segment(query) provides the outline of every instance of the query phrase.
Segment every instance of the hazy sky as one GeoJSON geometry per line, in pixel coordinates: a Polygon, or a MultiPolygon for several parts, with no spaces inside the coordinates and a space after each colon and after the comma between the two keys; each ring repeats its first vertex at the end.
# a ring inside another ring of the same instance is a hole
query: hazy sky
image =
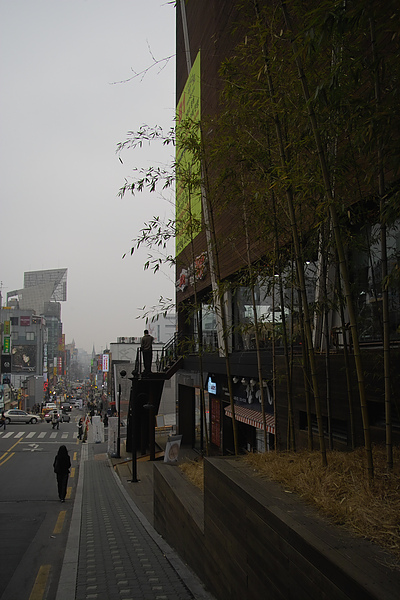
{"type": "Polygon", "coordinates": [[[140,336],[145,326],[142,308],[156,305],[160,296],[174,298],[174,275],[171,269],[156,275],[143,269],[147,251],[122,258],[144,223],[154,215],[173,216],[173,192],[168,192],[165,197],[147,192],[119,199],[117,194],[125,179],[133,175],[133,169],[172,164],[173,148],[159,145],[124,152],[122,165],[116,153],[117,143],[125,140],[128,130],[137,131],[142,124],[162,126],[166,131],[173,125],[175,98],[175,60],[152,67],[144,76],[132,77],[175,52],[175,8],[165,0],[0,0],[0,188],[1,250],[0,279],[3,297],[11,290],[23,288],[23,272],[68,267],[68,301],[62,304],[62,317],[67,344],[74,339],[77,346],[91,352],[94,343],[97,353],[121,336],[140,336]]]}

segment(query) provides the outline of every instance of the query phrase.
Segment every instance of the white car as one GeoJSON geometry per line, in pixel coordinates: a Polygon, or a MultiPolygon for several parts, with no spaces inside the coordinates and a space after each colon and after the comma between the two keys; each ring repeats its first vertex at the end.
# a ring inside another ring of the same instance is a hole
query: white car
{"type": "Polygon", "coordinates": [[[55,403],[47,403],[45,407],[46,412],[47,411],[57,409],[57,407],[55,403]]]}
{"type": "Polygon", "coordinates": [[[37,423],[40,419],[36,416],[19,409],[11,409],[4,412],[6,424],[13,423],[19,423],[23,422],[28,423],[37,423]]]}

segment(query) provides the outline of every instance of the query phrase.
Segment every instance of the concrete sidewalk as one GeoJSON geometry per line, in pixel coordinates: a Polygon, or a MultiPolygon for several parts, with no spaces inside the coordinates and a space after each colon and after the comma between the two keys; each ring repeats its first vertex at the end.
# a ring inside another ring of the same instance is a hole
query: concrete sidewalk
{"type": "Polygon", "coordinates": [[[137,461],[138,483],[129,482],[131,470],[121,447],[121,459],[110,459],[106,453],[106,444],[82,444],[79,475],[70,529],[56,600],[105,600],[119,598],[127,600],[182,600],[191,599],[212,600],[212,596],[207,592],[194,573],[189,570],[176,553],[156,532],[149,521],[152,517],[152,462],[137,461]],[[116,472],[117,468],[120,472],[121,479],[116,472]]]}

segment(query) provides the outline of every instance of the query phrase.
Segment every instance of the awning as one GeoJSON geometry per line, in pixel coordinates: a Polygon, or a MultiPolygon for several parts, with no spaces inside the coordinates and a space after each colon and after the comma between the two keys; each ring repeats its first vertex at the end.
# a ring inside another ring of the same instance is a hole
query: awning
{"type": "MultiPolygon", "coordinates": [[[[257,411],[244,407],[235,405],[235,416],[236,420],[247,424],[262,430],[264,429],[263,417],[261,412],[257,411]]],[[[273,414],[267,413],[265,415],[266,431],[269,433],[275,434],[275,419],[273,414]]],[[[232,418],[232,412],[230,406],[225,406],[225,412],[226,416],[232,418]]]]}

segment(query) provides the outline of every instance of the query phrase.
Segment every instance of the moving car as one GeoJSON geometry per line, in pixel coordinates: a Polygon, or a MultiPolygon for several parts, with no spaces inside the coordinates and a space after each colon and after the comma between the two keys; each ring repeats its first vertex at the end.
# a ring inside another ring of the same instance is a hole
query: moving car
{"type": "Polygon", "coordinates": [[[49,423],[50,422],[52,417],[53,409],[46,409],[44,412],[44,418],[47,423],[49,423]]]}
{"type": "Polygon", "coordinates": [[[6,424],[13,423],[22,423],[20,422],[29,423],[36,423],[39,421],[39,417],[31,414],[23,410],[17,409],[10,409],[4,412],[6,424]]]}
{"type": "Polygon", "coordinates": [[[65,402],[61,403],[60,408],[62,412],[66,411],[70,412],[71,411],[73,407],[72,403],[68,401],[69,402],[65,402]]]}
{"type": "Polygon", "coordinates": [[[49,402],[51,403],[46,403],[45,410],[48,411],[52,410],[57,409],[57,407],[55,403],[49,402]]]}
{"type": "MultiPolygon", "coordinates": [[[[70,415],[66,413],[61,413],[57,412],[58,417],[60,422],[70,422],[70,415]]],[[[51,423],[52,417],[54,413],[54,409],[53,409],[49,411],[47,410],[45,411],[44,418],[47,423],[51,423]]]]}

